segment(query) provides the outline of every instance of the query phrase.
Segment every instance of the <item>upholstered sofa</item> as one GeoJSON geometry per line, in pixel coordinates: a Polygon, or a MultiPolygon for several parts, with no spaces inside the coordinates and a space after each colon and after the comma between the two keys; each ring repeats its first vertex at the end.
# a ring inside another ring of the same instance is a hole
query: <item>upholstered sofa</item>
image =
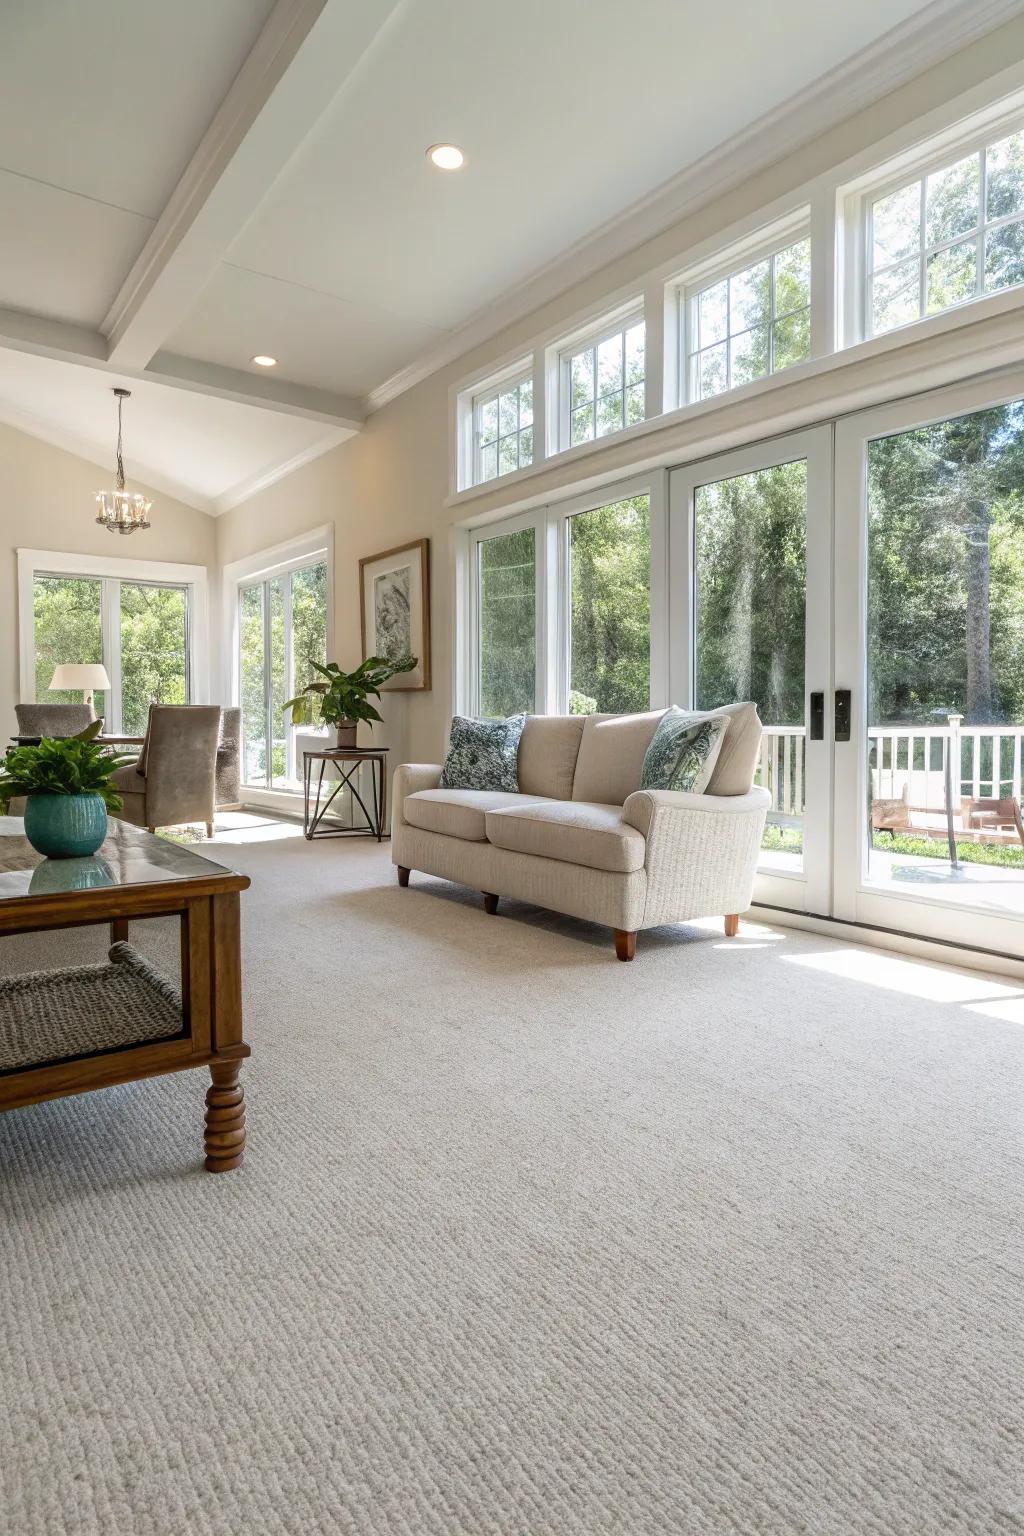
{"type": "Polygon", "coordinates": [[[624,716],[529,716],[517,750],[518,793],[440,788],[441,766],[406,763],[395,771],[391,854],[403,887],[414,869],[482,891],[487,911],[494,913],[503,895],[612,927],[619,960],[634,958],[637,930],[709,916],[724,916],[727,935],[737,932],[738,917],[750,904],[758,852],[770,798],[766,790],[751,787],[760,749],[761,727],[754,704],[740,703],[715,712],[729,720],[705,794],[639,788],[645,755],[664,711],[624,716]]]}

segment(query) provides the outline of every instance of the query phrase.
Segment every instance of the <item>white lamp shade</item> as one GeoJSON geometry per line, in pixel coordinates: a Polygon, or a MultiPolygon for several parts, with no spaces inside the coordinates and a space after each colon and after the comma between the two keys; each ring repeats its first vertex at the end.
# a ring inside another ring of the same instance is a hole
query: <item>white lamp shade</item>
{"type": "Polygon", "coordinates": [[[56,667],[49,685],[50,690],[78,690],[87,691],[110,688],[110,679],[103,664],[61,664],[56,667]]]}

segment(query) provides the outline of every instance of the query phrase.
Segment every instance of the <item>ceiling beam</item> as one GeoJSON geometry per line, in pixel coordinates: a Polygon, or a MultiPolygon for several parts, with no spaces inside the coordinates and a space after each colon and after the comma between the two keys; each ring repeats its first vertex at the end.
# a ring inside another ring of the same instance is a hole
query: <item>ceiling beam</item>
{"type": "Polygon", "coordinates": [[[279,0],[103,321],[102,329],[109,342],[109,361],[119,366],[143,369],[168,341],[275,180],[315,126],[393,12],[398,0],[375,0],[374,4],[354,4],[349,0],[279,0]]]}
{"type": "Polygon", "coordinates": [[[364,402],[358,398],[338,395],[313,387],[287,381],[255,376],[248,372],[159,351],[139,376],[156,382],[242,403],[357,431],[364,425],[366,413],[364,402]]]}

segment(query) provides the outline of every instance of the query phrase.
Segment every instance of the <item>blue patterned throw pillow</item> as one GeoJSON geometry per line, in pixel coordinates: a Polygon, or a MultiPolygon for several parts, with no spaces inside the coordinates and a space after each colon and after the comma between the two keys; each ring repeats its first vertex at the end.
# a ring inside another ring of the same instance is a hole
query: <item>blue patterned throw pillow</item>
{"type": "Polygon", "coordinates": [[[518,749],[526,718],[524,713],[504,719],[475,719],[457,716],[453,718],[448,751],[443,765],[440,788],[519,792],[517,767],[518,749]]]}
{"type": "Polygon", "coordinates": [[[710,781],[728,724],[728,717],[688,713],[674,706],[668,709],[659,724],[645,756],[641,776],[641,789],[666,789],[702,794],[710,781]]]}

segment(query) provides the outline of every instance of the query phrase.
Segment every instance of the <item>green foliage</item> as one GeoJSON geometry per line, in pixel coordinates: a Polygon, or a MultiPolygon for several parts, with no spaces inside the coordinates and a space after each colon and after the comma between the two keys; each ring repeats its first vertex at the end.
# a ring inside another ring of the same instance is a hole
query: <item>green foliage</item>
{"type": "MultiPolygon", "coordinates": [[[[949,862],[948,841],[899,833],[891,835],[876,831],[873,835],[873,848],[880,852],[913,857],[920,857],[949,862]]],[[[992,844],[963,841],[956,843],[958,859],[962,863],[1024,869],[1024,848],[1018,843],[992,844]]]]}
{"type": "Polygon", "coordinates": [[[480,651],[480,709],[483,716],[501,718],[523,710],[529,712],[535,708],[535,586],[536,564],[534,528],[528,528],[484,540],[479,547],[480,651]]]}
{"type": "MultiPolygon", "coordinates": [[[[33,602],[35,637],[35,696],[38,701],[57,703],[81,703],[81,691],[49,691],[49,683],[56,666],[67,662],[102,663],[101,581],[94,578],[55,576],[37,576],[34,585],[33,602]]],[[[105,695],[98,691],[94,701],[97,715],[105,713],[105,695]]]]}
{"type": "Polygon", "coordinates": [[[44,739],[36,746],[21,746],[10,751],[0,771],[0,806],[5,814],[12,798],[36,794],[57,795],[99,794],[108,809],[115,812],[121,809],[122,801],[110,784],[111,777],[118,768],[134,761],[131,757],[112,754],[94,739],[101,730],[102,722],[98,719],[77,736],[64,739],[44,739]]]}
{"type": "Polygon", "coordinates": [[[650,524],[649,497],[639,496],[575,515],[568,521],[571,587],[570,688],[578,703],[585,699],[590,708],[569,706],[573,713],[630,713],[650,708],[650,524]]]}
{"type": "Polygon", "coordinates": [[[366,659],[351,673],[344,672],[336,663],[328,663],[324,666],[314,662],[313,667],[327,680],[310,682],[297,697],[285,701],[282,708],[290,711],[293,724],[309,723],[312,699],[318,699],[323,720],[334,725],[360,721],[380,722],[382,717],[369,700],[370,696],[379,698],[381,685],[393,676],[411,671],[418,665],[418,657],[407,656],[393,660],[374,656],[366,659]]]}

